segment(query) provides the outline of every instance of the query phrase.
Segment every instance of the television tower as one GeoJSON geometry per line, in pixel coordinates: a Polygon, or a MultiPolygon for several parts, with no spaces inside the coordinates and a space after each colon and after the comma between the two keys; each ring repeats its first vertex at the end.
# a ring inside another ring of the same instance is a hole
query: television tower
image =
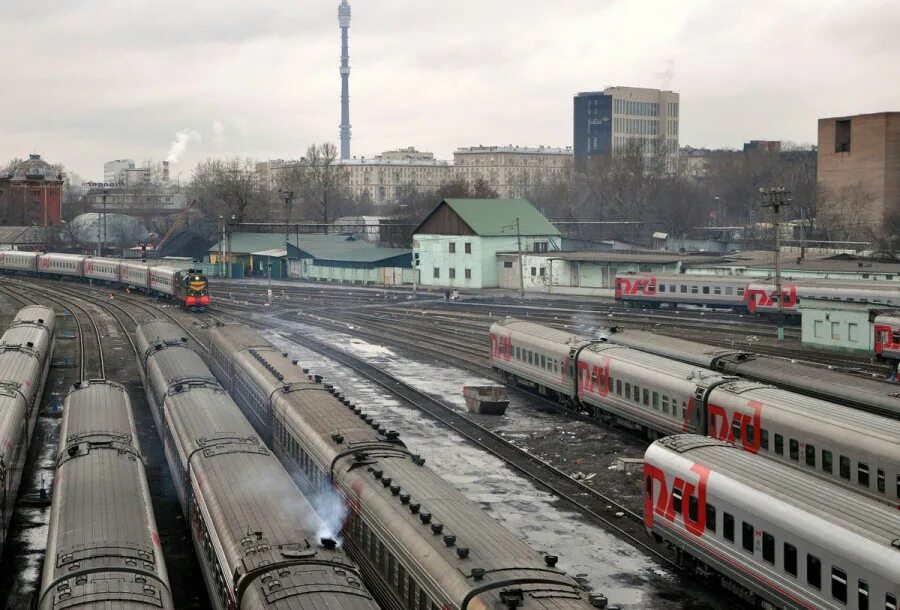
{"type": "Polygon", "coordinates": [[[350,145],[351,133],[349,99],[349,77],[350,73],[349,58],[349,29],[351,18],[351,8],[348,0],[342,0],[338,9],[339,25],[341,30],[342,48],[340,73],[342,82],[341,100],[340,151],[340,159],[345,160],[350,158],[350,145]]]}

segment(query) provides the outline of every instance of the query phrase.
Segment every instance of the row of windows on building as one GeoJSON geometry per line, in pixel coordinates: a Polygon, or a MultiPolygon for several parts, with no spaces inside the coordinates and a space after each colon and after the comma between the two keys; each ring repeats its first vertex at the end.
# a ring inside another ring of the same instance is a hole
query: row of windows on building
{"type": "MultiPolygon", "coordinates": [[[[655,155],[661,153],[661,139],[654,137],[643,137],[630,135],[632,136],[614,136],[613,141],[614,147],[618,149],[630,146],[637,145],[643,154],[655,155]]],[[[678,152],[670,150],[672,155],[678,152]]]]}
{"type": "Polygon", "coordinates": [[[613,132],[624,133],[636,135],[658,135],[660,132],[659,128],[660,126],[659,121],[654,119],[640,119],[614,118],[613,132]]]}
{"type": "Polygon", "coordinates": [[[678,117],[680,110],[680,103],[676,102],[668,102],[667,104],[668,116],[678,117]]]}
{"type": "MultiPolygon", "coordinates": [[[[456,268],[450,267],[448,270],[448,279],[454,279],[457,277],[456,268]]],[[[433,279],[441,279],[441,269],[438,267],[433,267],[433,279]]],[[[464,271],[464,278],[468,280],[472,278],[471,269],[466,268],[464,271]]]]}
{"type": "Polygon", "coordinates": [[[659,116],[660,106],[659,102],[652,102],[634,101],[622,99],[615,99],[613,110],[615,114],[623,114],[641,116],[659,116]]]}
{"type": "MultiPolygon", "coordinates": [[[[783,541],[781,566],[777,566],[776,555],[776,536],[763,530],[762,535],[761,558],[771,566],[780,567],[784,573],[795,579],[799,577],[798,548],[788,541],[783,541]]],[[[848,578],[845,570],[837,566],[831,566],[831,597],[844,605],[848,603],[848,578]]],[[[822,591],[822,563],[820,558],[810,553],[806,553],[805,582],[815,590],[822,591]]],[[[756,555],[755,542],[756,529],[752,523],[741,521],[741,548],[751,555],[756,555]]],[[[721,538],[733,545],[736,540],[735,529],[736,521],[734,516],[727,512],[722,511],[721,538]]],[[[866,580],[857,579],[857,609],[862,610],[869,610],[869,585],[866,580]]],[[[706,503],[706,529],[716,536],[719,531],[717,508],[712,504],[706,503]]],[[[699,503],[696,496],[690,495],[688,499],[688,518],[695,523],[699,520],[699,503]]],[[[683,491],[677,488],[673,490],[673,506],[676,513],[683,514],[683,491]]],[[[884,603],[884,610],[898,610],[896,595],[886,592],[884,603]]],[[[646,493],[652,497],[653,489],[653,478],[646,476],[646,493]]]]}
{"type": "Polygon", "coordinates": [[[676,119],[671,119],[667,121],[668,125],[668,133],[677,136],[679,135],[679,121],[676,119]]]}
{"type": "MultiPolygon", "coordinates": [[[[862,337],[858,323],[848,322],[847,327],[847,335],[846,340],[851,343],[862,343],[862,337]]],[[[837,341],[844,339],[841,332],[843,324],[838,321],[830,321],[830,335],[832,340],[837,341]]],[[[813,327],[814,338],[820,339],[824,339],[826,334],[826,322],[822,320],[814,320],[813,327]]]]}

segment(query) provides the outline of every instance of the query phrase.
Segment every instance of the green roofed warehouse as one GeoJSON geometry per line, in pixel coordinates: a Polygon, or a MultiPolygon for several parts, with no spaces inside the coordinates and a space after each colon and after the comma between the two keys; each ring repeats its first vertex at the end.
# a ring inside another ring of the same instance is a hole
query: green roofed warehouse
{"type": "Polygon", "coordinates": [[[413,243],[414,260],[418,259],[419,281],[421,285],[452,288],[492,288],[498,286],[497,253],[517,252],[520,246],[523,252],[548,252],[561,250],[561,234],[530,202],[523,199],[445,199],[424,219],[414,232],[413,243]]]}

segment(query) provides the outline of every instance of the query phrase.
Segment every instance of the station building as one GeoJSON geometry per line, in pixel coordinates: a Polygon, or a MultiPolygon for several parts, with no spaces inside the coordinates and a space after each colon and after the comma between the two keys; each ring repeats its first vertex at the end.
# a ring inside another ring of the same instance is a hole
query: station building
{"type": "Polygon", "coordinates": [[[500,285],[497,260],[498,254],[512,252],[545,253],[561,250],[562,239],[559,231],[529,202],[523,199],[444,199],[415,229],[413,237],[413,252],[417,262],[418,282],[423,286],[472,289],[495,288],[500,285]]]}

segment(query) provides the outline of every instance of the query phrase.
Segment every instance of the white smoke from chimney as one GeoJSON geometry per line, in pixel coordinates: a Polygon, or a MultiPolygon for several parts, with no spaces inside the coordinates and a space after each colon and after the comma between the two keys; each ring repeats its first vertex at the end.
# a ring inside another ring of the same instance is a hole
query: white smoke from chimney
{"type": "Polygon", "coordinates": [[[180,158],[184,154],[190,142],[199,142],[203,140],[200,135],[196,130],[185,129],[176,133],[175,139],[171,146],[166,160],[171,163],[178,163],[180,158]]]}

